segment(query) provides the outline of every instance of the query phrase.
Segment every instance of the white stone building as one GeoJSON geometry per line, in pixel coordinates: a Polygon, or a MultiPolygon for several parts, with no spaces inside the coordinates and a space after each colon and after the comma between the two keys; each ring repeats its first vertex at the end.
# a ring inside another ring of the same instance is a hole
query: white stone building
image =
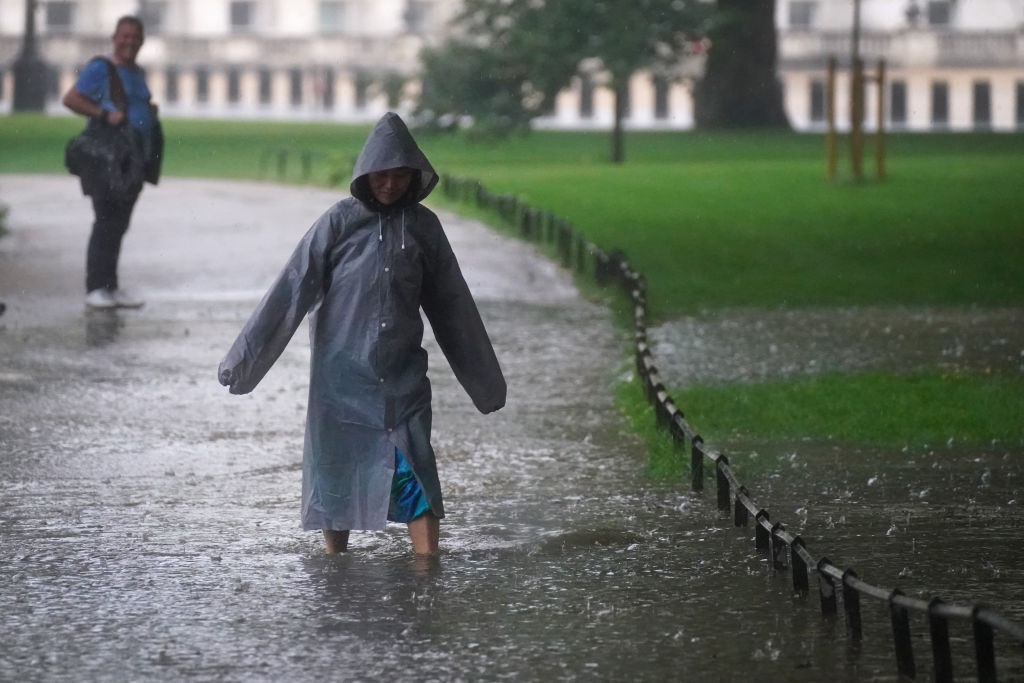
{"type": "MultiPolygon", "coordinates": [[[[883,107],[887,127],[899,130],[989,130],[1010,131],[1024,129],[1024,0],[861,0],[859,52],[869,76],[875,74],[879,60],[884,58],[886,70],[883,107]]],[[[824,127],[826,79],[823,63],[831,53],[839,58],[841,68],[837,86],[836,108],[841,127],[849,126],[849,65],[852,52],[853,0],[780,0],[777,21],[780,31],[780,74],[784,83],[787,111],[795,128],[805,130],[824,127]]],[[[877,88],[867,84],[866,123],[870,129],[877,122],[877,88]]]]}
{"type": "MultiPolygon", "coordinates": [[[[418,49],[443,41],[460,0],[38,0],[36,22],[40,55],[54,68],[49,110],[60,112],[59,97],[91,55],[108,52],[113,23],[123,14],[139,14],[147,24],[147,42],[139,56],[163,116],[314,119],[369,122],[388,109],[410,110],[417,94],[418,49]]],[[[859,51],[870,73],[883,57],[887,66],[884,111],[887,127],[912,130],[1024,130],[1024,0],[860,0],[859,51]]],[[[848,127],[848,67],[852,50],[854,0],[777,0],[779,71],[790,121],[799,131],[823,128],[827,57],[835,55],[841,66],[836,96],[840,127],[848,127]]],[[[668,84],[639,73],[632,82],[627,125],[636,128],[690,128],[693,122],[692,79],[699,70],[699,59],[680,67],[681,81],[668,84]]],[[[578,79],[559,97],[555,113],[538,125],[568,128],[604,128],[611,124],[612,99],[598,73],[578,79]]],[[[22,47],[26,0],[0,0],[0,112],[10,111],[13,91],[12,65],[22,47]]],[[[874,88],[869,88],[867,128],[874,127],[877,100],[874,88]]]]}

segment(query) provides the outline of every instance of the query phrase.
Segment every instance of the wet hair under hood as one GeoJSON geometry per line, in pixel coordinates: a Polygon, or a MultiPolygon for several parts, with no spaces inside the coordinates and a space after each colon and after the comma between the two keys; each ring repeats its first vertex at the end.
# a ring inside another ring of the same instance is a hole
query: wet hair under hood
{"type": "Polygon", "coordinates": [[[393,206],[400,207],[417,203],[426,198],[437,184],[438,177],[434,169],[416,143],[404,121],[395,113],[389,112],[380,119],[369,135],[355,163],[350,188],[351,194],[364,203],[377,209],[383,209],[375,199],[369,187],[368,176],[371,172],[377,172],[397,168],[409,168],[416,172],[408,193],[393,206]]]}

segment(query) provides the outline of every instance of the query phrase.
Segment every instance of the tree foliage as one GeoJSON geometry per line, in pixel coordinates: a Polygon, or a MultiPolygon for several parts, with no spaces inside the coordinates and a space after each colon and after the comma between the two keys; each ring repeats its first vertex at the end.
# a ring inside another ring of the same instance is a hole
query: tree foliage
{"type": "Polygon", "coordinates": [[[621,139],[624,92],[634,72],[648,68],[669,77],[700,33],[708,4],[699,0],[467,0],[455,26],[458,37],[423,53],[423,94],[417,111],[421,118],[444,124],[468,118],[481,127],[502,131],[528,127],[531,120],[553,110],[555,98],[584,68],[607,78],[607,85],[617,96],[612,158],[617,161],[622,159],[621,139]]]}

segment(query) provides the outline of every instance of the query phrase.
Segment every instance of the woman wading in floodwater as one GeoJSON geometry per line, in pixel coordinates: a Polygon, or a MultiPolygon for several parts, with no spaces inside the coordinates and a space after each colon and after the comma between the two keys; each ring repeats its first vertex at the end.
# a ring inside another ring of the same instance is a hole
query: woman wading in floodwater
{"type": "Polygon", "coordinates": [[[323,531],[328,553],[346,551],[350,530],[382,530],[388,520],[407,524],[415,553],[437,555],[440,520],[445,514],[431,442],[431,393],[420,309],[426,314],[438,343],[462,386],[482,413],[497,411],[505,404],[506,383],[474,301],[436,214],[419,203],[432,191],[439,178],[399,116],[389,112],[373,128],[355,164],[350,196],[327,210],[304,236],[277,280],[252,315],[219,367],[219,379],[234,395],[251,392],[280,355],[306,314],[311,311],[311,377],[304,448],[302,528],[323,531]]]}

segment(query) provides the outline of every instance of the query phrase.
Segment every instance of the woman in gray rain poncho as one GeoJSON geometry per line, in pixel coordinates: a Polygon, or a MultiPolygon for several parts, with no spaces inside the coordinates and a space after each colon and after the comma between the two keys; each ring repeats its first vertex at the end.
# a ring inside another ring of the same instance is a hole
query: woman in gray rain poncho
{"type": "Polygon", "coordinates": [[[505,404],[506,383],[474,301],[436,214],[420,204],[439,179],[400,117],[390,112],[375,125],[355,164],[350,196],[331,207],[311,227],[219,366],[219,379],[234,395],[251,392],[280,355],[307,312],[314,310],[311,319],[311,375],[304,446],[301,526],[307,530],[323,529],[328,553],[346,550],[349,530],[382,530],[387,520],[407,523],[416,554],[437,553],[439,520],[445,513],[431,442],[431,395],[420,307],[426,314],[436,339],[460,383],[483,414],[498,410],[505,404]]]}

